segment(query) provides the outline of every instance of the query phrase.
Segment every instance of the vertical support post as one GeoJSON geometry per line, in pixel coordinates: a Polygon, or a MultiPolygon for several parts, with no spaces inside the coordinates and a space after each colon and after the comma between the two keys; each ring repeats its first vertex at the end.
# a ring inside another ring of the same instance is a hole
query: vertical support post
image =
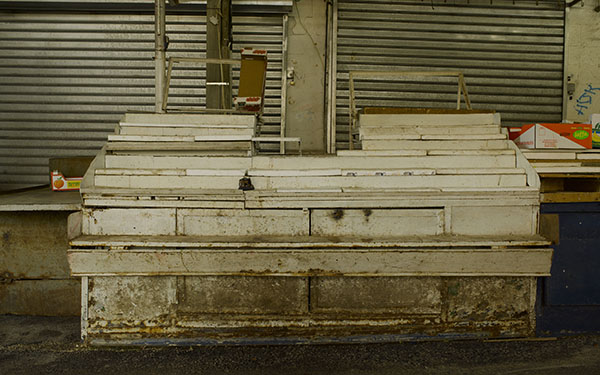
{"type": "Polygon", "coordinates": [[[89,313],[88,304],[89,284],[89,280],[88,276],[83,276],[81,282],[81,337],[82,341],[86,342],[88,331],[88,317],[89,313]]]}
{"type": "MultiPolygon", "coordinates": [[[[280,136],[281,138],[285,137],[286,133],[287,100],[287,70],[288,62],[287,58],[288,44],[288,15],[284,15],[282,22],[283,26],[282,45],[282,76],[281,99],[281,109],[280,136]]],[[[280,154],[285,154],[285,142],[281,140],[280,145],[280,154]]]]}
{"type": "Polygon", "coordinates": [[[354,81],[354,77],[353,72],[349,72],[349,88],[350,92],[349,111],[349,125],[348,123],[349,129],[349,150],[354,150],[353,139],[353,133],[355,117],[355,96],[354,81]]]}
{"type": "Polygon", "coordinates": [[[571,12],[569,7],[565,7],[564,20],[564,29],[563,52],[563,83],[562,92],[563,96],[562,105],[562,120],[565,121],[568,119],[568,109],[569,101],[568,86],[569,64],[569,54],[570,50],[568,40],[569,42],[570,30],[570,12],[571,12]]]}
{"type": "MultiPolygon", "coordinates": [[[[218,12],[220,11],[219,0],[207,0],[206,31],[206,42],[207,48],[206,57],[210,59],[218,59],[220,53],[219,32],[220,34],[219,17],[218,12]]],[[[206,68],[206,108],[213,109],[218,109],[221,107],[220,102],[219,87],[213,84],[220,81],[220,66],[216,64],[207,63],[206,68]]]]}
{"type": "MultiPolygon", "coordinates": [[[[232,36],[231,29],[232,31],[231,18],[231,0],[221,0],[220,21],[220,35],[219,39],[221,52],[220,57],[222,59],[230,59],[231,57],[232,36]]],[[[227,64],[220,64],[221,82],[228,83],[225,85],[220,85],[221,91],[222,108],[227,109],[232,109],[231,65],[227,64]]]]}
{"type": "Polygon", "coordinates": [[[165,113],[164,102],[165,83],[166,79],[165,75],[166,59],[166,13],[165,0],[155,0],[155,113],[165,113]]]}
{"type": "MultiPolygon", "coordinates": [[[[207,58],[222,59],[226,59],[230,58],[230,30],[231,0],[207,0],[207,7],[206,31],[207,45],[207,58]]],[[[206,108],[213,109],[231,109],[231,80],[230,67],[219,64],[209,63],[206,67],[207,71],[206,80],[206,108]]]]}
{"type": "Polygon", "coordinates": [[[336,154],[336,120],[337,104],[336,99],[337,87],[337,41],[338,7],[337,0],[332,0],[328,9],[330,13],[328,20],[330,22],[327,41],[328,47],[328,79],[327,102],[327,154],[336,154]]]}

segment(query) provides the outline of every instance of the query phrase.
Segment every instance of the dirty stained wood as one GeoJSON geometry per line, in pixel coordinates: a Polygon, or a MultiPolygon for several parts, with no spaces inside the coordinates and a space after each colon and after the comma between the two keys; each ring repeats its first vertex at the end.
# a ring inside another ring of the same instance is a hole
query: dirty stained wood
{"type": "Polygon", "coordinates": [[[456,127],[452,126],[448,127],[416,126],[362,126],[361,124],[360,133],[364,136],[379,136],[405,134],[427,135],[456,134],[454,135],[469,134],[498,134],[500,130],[499,126],[495,125],[476,125],[456,127]]]}
{"type": "Polygon", "coordinates": [[[132,235],[143,234],[172,235],[176,235],[176,210],[172,208],[146,208],[142,209],[128,208],[110,208],[106,209],[83,209],[82,230],[83,234],[102,235],[132,235]]]}
{"type": "Polygon", "coordinates": [[[102,175],[109,176],[244,176],[248,171],[244,169],[143,169],[137,168],[133,169],[115,168],[108,169],[96,169],[96,176],[102,175]]]}
{"type": "Polygon", "coordinates": [[[254,235],[265,236],[292,235],[305,236],[309,234],[310,211],[306,210],[230,210],[192,209],[178,209],[177,214],[177,234],[195,236],[201,235],[208,236],[240,236],[254,235]]]}
{"type": "MultiPolygon", "coordinates": [[[[90,301],[84,294],[84,303],[98,319],[83,329],[92,336],[141,333],[142,327],[160,328],[157,335],[178,334],[191,327],[209,326],[292,327],[282,316],[339,312],[354,314],[366,324],[369,314],[410,313],[406,304],[418,305],[413,314],[452,314],[456,325],[477,321],[470,304],[475,287],[498,294],[509,291],[508,316],[530,330],[532,288],[515,292],[515,286],[549,274],[552,252],[548,242],[537,234],[539,206],[539,185],[535,185],[536,171],[501,131],[499,114],[481,113],[448,115],[360,115],[363,151],[339,151],[337,156],[243,156],[252,154],[254,116],[159,114],[126,114],[118,134],[109,139],[105,164],[98,164],[82,191],[85,204],[82,236],[71,240],[68,256],[73,274],[89,278],[90,301]],[[239,179],[247,174],[255,190],[238,191],[239,179]],[[133,320],[121,327],[107,326],[113,315],[118,326],[123,311],[133,320]],[[176,318],[171,322],[143,315],[152,311],[176,318]],[[399,289],[378,298],[378,291],[395,284],[399,289]],[[454,290],[451,281],[466,276],[465,286],[454,290]],[[101,311],[98,298],[105,298],[110,311],[101,311]],[[252,314],[251,321],[226,314],[252,314]],[[132,290],[118,296],[108,290],[132,290]],[[269,313],[281,315],[268,320],[269,313]],[[127,305],[121,310],[120,299],[127,305]]],[[[358,326],[338,316],[324,324],[352,327],[358,326]]],[[[495,325],[498,315],[499,306],[489,318],[495,325]]],[[[415,322],[411,321],[395,322],[399,328],[415,322]]]]}
{"type": "Polygon", "coordinates": [[[503,134],[441,134],[425,135],[403,134],[370,135],[361,134],[361,139],[364,141],[370,141],[387,140],[391,141],[410,140],[417,140],[430,141],[434,140],[445,141],[456,141],[467,140],[471,141],[480,140],[506,140],[507,136],[503,134]]]}
{"type": "Polygon", "coordinates": [[[126,113],[121,123],[134,123],[143,124],[143,126],[151,126],[155,124],[159,126],[180,126],[184,125],[201,126],[229,126],[234,125],[250,127],[254,127],[256,122],[256,116],[253,114],[243,115],[221,114],[180,114],[132,113],[126,113]]]}
{"type": "Polygon", "coordinates": [[[394,210],[386,209],[366,209],[358,210],[354,209],[346,210],[337,209],[329,210],[314,209],[311,213],[310,227],[312,235],[323,236],[366,236],[381,237],[418,235],[429,236],[444,234],[444,209],[398,209],[394,210]]]}
{"type": "Polygon", "coordinates": [[[198,137],[194,137],[196,141],[190,142],[150,142],[152,143],[126,141],[120,142],[110,142],[106,144],[107,151],[217,151],[221,152],[230,151],[234,151],[251,150],[251,144],[250,139],[244,141],[232,142],[228,140],[224,141],[216,138],[213,140],[206,140],[201,142],[197,141],[198,137]]]}
{"type": "Polygon", "coordinates": [[[396,140],[392,139],[384,140],[373,140],[363,139],[362,144],[363,150],[384,150],[388,149],[393,150],[397,149],[416,150],[474,150],[507,149],[507,140],[473,140],[469,141],[451,140],[447,141],[431,140],[396,140]]]}
{"type": "Polygon", "coordinates": [[[324,275],[393,276],[549,276],[552,249],[543,249],[521,249],[467,250],[453,249],[433,250],[405,249],[379,250],[333,249],[275,250],[163,250],[157,249],[153,251],[119,250],[70,250],[68,256],[74,276],[179,275],[300,275],[315,276],[324,275]]]}
{"type": "Polygon", "coordinates": [[[336,236],[320,236],[316,235],[304,236],[271,236],[267,237],[254,235],[248,236],[168,236],[82,235],[70,241],[70,245],[75,248],[88,248],[105,247],[128,248],[226,248],[234,249],[249,248],[277,249],[284,248],[292,249],[313,248],[425,248],[501,248],[514,247],[519,248],[548,246],[552,243],[541,235],[521,236],[515,235],[508,238],[504,236],[455,236],[447,235],[388,237],[372,238],[368,236],[359,237],[352,235],[342,237],[336,236]]]}

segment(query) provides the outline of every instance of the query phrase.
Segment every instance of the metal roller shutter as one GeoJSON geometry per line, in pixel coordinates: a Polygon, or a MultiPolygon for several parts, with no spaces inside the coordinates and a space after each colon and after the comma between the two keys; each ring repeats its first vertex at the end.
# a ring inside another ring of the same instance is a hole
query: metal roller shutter
{"type": "MultiPolygon", "coordinates": [[[[524,1],[486,0],[427,1],[339,0],[337,4],[337,21],[336,130],[337,148],[348,148],[348,71],[409,70],[437,71],[460,70],[465,74],[467,86],[474,109],[492,109],[501,113],[504,125],[522,124],[529,122],[556,122],[562,119],[563,55],[564,29],[564,2],[553,0],[524,1]]],[[[356,83],[358,108],[369,106],[451,108],[456,106],[456,81],[360,79],[356,83]]]]}
{"type": "MultiPolygon", "coordinates": [[[[152,14],[132,14],[125,12],[95,13],[35,12],[0,12],[0,190],[4,190],[48,183],[48,159],[52,157],[93,156],[105,142],[108,134],[113,132],[116,124],[126,111],[154,111],[154,19],[152,14]]],[[[261,130],[263,135],[280,135],[281,109],[283,15],[275,13],[233,17],[234,52],[244,47],[267,48],[269,55],[265,115],[265,124],[261,130]]],[[[170,41],[167,54],[190,57],[205,57],[205,16],[197,13],[193,14],[167,15],[167,29],[170,41]]],[[[168,108],[205,107],[205,68],[202,64],[181,64],[174,69],[168,108]]],[[[238,70],[234,68],[234,95],[237,89],[238,70]]],[[[232,58],[239,58],[239,53],[235,53],[232,58]]]]}

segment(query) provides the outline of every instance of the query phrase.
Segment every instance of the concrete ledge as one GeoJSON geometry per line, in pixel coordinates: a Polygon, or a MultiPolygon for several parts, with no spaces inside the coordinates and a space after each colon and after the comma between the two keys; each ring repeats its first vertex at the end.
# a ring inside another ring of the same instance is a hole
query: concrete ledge
{"type": "Polygon", "coordinates": [[[0,211],[76,211],[81,209],[82,204],[80,192],[74,191],[54,192],[48,187],[38,188],[14,193],[0,194],[0,211]]]}

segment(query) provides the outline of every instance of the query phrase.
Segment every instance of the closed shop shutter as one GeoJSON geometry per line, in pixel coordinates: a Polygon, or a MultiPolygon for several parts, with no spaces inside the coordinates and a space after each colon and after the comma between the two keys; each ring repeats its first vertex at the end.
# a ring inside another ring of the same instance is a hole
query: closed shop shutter
{"type": "MultiPolygon", "coordinates": [[[[48,158],[95,155],[126,111],[154,111],[154,20],[152,8],[137,13],[134,6],[124,11],[104,11],[70,12],[47,9],[13,12],[0,10],[0,190],[4,190],[48,183],[48,158]]],[[[269,55],[264,124],[261,130],[263,135],[279,135],[281,112],[283,14],[271,6],[269,13],[233,14],[234,58],[240,59],[239,50],[243,47],[266,48],[269,55]]],[[[205,18],[203,11],[167,15],[167,33],[170,40],[167,55],[190,57],[206,57],[205,18]]],[[[174,68],[169,97],[169,108],[205,108],[205,65],[182,63],[174,68]]],[[[237,91],[239,71],[239,66],[234,71],[233,92],[237,91]]]]}
{"type": "MultiPolygon", "coordinates": [[[[337,22],[336,129],[337,148],[348,149],[348,71],[463,71],[474,109],[492,109],[501,113],[503,125],[517,125],[533,122],[556,122],[562,119],[563,56],[564,30],[564,2],[553,0],[526,1],[484,0],[424,1],[338,0],[337,22]]],[[[456,108],[456,80],[362,79],[355,82],[357,109],[369,106],[390,107],[456,108]]]]}

